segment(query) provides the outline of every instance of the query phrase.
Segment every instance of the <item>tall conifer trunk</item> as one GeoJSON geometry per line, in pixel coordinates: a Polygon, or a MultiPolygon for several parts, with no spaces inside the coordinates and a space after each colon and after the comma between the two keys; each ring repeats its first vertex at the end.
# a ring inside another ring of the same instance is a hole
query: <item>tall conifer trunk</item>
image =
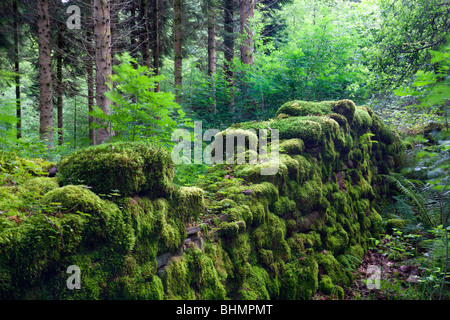
{"type": "MultiPolygon", "coordinates": [[[[154,33],[153,40],[152,52],[153,56],[153,63],[154,73],[155,75],[159,75],[160,71],[159,72],[160,64],[160,28],[159,24],[160,14],[160,0],[153,0],[153,35],[154,33]]],[[[160,88],[160,86],[158,82],[155,88],[155,92],[159,92],[160,88]]]]}
{"type": "Polygon", "coordinates": [[[207,0],[208,2],[208,62],[208,74],[211,80],[212,104],[212,110],[215,115],[217,111],[215,91],[215,86],[216,64],[216,30],[215,7],[215,0],[207,0]]]}
{"type": "MultiPolygon", "coordinates": [[[[96,66],[96,104],[105,114],[109,114],[110,110],[110,101],[104,96],[108,89],[107,83],[110,79],[112,72],[111,47],[110,13],[109,0],[94,0],[94,32],[95,36],[96,66]]],[[[108,139],[110,135],[110,131],[107,126],[108,124],[103,121],[100,122],[101,127],[97,131],[96,144],[100,144],[104,141],[108,139]]]]}
{"type": "Polygon", "coordinates": [[[175,82],[174,80],[175,92],[175,101],[180,104],[182,103],[181,90],[182,92],[182,28],[181,30],[182,23],[182,19],[181,0],[174,0],[174,74],[175,82]]]}
{"type": "Polygon", "coordinates": [[[243,38],[243,42],[240,47],[241,61],[242,64],[248,64],[253,65],[254,60],[253,56],[254,48],[253,37],[253,33],[250,27],[250,23],[254,16],[254,0],[240,0],[240,21],[241,35],[243,38]]]}
{"type": "Polygon", "coordinates": [[[19,50],[20,46],[19,39],[20,31],[19,33],[18,18],[18,14],[19,16],[17,1],[19,0],[13,0],[13,18],[14,40],[14,72],[16,73],[15,80],[16,109],[16,115],[17,119],[16,128],[16,138],[19,139],[22,137],[22,125],[21,104],[21,98],[20,75],[19,76],[20,69],[20,63],[19,50]]]}
{"type": "Polygon", "coordinates": [[[52,96],[53,92],[52,81],[51,56],[51,34],[49,12],[49,5],[48,0],[37,0],[37,14],[39,57],[39,74],[40,96],[40,138],[47,141],[49,147],[52,147],[53,143],[53,105],[52,96]]]}

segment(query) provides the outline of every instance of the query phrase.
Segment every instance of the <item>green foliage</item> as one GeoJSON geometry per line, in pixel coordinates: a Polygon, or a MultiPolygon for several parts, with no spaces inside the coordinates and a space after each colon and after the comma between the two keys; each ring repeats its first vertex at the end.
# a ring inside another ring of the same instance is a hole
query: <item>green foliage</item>
{"type": "Polygon", "coordinates": [[[448,4],[445,0],[435,0],[425,1],[421,0],[405,1],[400,1],[394,4],[390,1],[382,0],[379,4],[379,18],[380,27],[372,31],[375,41],[369,52],[370,57],[379,77],[377,81],[385,88],[396,88],[403,80],[407,80],[419,70],[420,75],[432,70],[431,66],[427,64],[429,57],[428,49],[435,50],[446,41],[449,29],[448,4]]]}
{"type": "MultiPolygon", "coordinates": [[[[183,106],[191,117],[205,121],[205,126],[222,129],[238,121],[259,120],[274,117],[277,107],[289,101],[297,101],[301,104],[307,101],[311,106],[313,101],[339,100],[347,96],[359,102],[366,98],[369,89],[366,85],[366,77],[369,72],[363,62],[364,47],[368,38],[364,31],[364,10],[355,5],[344,2],[336,3],[294,1],[273,15],[276,20],[286,22],[286,27],[278,38],[270,38],[263,32],[265,25],[260,12],[255,11],[255,17],[251,23],[254,34],[255,48],[253,65],[242,64],[237,58],[232,62],[233,79],[227,79],[226,75],[219,70],[212,78],[204,72],[205,66],[194,57],[187,57],[183,88],[183,106]]],[[[328,112],[315,109],[314,114],[323,114],[328,112]]],[[[279,111],[278,118],[290,114],[279,111]]],[[[326,102],[320,104],[326,109],[326,102]]]]}
{"type": "Polygon", "coordinates": [[[429,50],[430,55],[429,64],[433,67],[429,70],[418,70],[413,77],[409,84],[402,86],[394,91],[395,94],[402,97],[413,97],[415,103],[406,107],[407,111],[413,114],[417,119],[419,116],[423,127],[430,121],[446,122],[448,127],[448,107],[446,103],[450,98],[449,89],[449,81],[448,76],[450,64],[450,45],[446,43],[439,51],[429,50]]]}
{"type": "Polygon", "coordinates": [[[140,66],[127,52],[117,58],[120,64],[114,67],[114,73],[111,77],[110,90],[105,96],[111,101],[111,110],[109,114],[105,114],[98,107],[92,115],[96,118],[104,120],[111,125],[111,128],[115,133],[113,140],[126,140],[130,141],[141,140],[149,140],[155,142],[169,142],[173,129],[177,126],[182,125],[182,121],[188,121],[184,117],[185,115],[180,106],[174,102],[174,95],[168,92],[156,91],[154,90],[156,86],[163,78],[162,76],[153,76],[146,66],[140,66]]]}

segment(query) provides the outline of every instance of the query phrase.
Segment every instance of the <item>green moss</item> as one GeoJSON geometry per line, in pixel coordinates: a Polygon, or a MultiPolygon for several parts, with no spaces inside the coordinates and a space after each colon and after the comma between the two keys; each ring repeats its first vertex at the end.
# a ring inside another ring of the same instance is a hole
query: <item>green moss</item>
{"type": "Polygon", "coordinates": [[[276,114],[278,120],[283,113],[290,116],[295,116],[322,115],[330,113],[331,110],[335,103],[334,101],[312,102],[306,101],[297,100],[293,101],[287,102],[281,106],[278,110],[276,114]]]}
{"type": "Polygon", "coordinates": [[[319,205],[322,195],[322,184],[320,180],[309,180],[298,186],[297,190],[293,190],[293,198],[296,199],[297,205],[300,210],[305,213],[310,212],[319,205]]]}
{"type": "Polygon", "coordinates": [[[350,127],[348,123],[347,119],[344,115],[332,113],[327,116],[332,119],[338,123],[340,128],[342,129],[344,133],[347,133],[349,131],[350,127]]]}
{"type": "Polygon", "coordinates": [[[309,300],[315,293],[318,287],[318,273],[319,269],[316,261],[310,257],[308,257],[302,260],[296,260],[286,264],[280,282],[280,298],[287,300],[309,300]]]}
{"type": "Polygon", "coordinates": [[[198,249],[196,248],[188,253],[189,265],[188,263],[189,270],[191,274],[190,281],[198,290],[197,294],[200,299],[209,300],[224,300],[226,295],[226,290],[219,276],[212,259],[207,255],[198,249]]]}
{"type": "Polygon", "coordinates": [[[319,283],[319,290],[323,293],[327,295],[331,295],[333,291],[334,287],[334,285],[331,279],[328,275],[323,275],[319,283]]]}
{"type": "Polygon", "coordinates": [[[278,286],[274,285],[270,278],[268,273],[264,268],[257,266],[247,264],[249,275],[239,291],[240,297],[243,300],[268,300],[272,297],[278,295],[278,286]]]}
{"type": "Polygon", "coordinates": [[[281,197],[273,204],[272,209],[272,211],[277,215],[282,217],[283,216],[287,214],[293,213],[296,207],[296,203],[288,197],[284,196],[285,197],[281,197]]]}
{"type": "Polygon", "coordinates": [[[372,127],[372,119],[368,112],[367,112],[365,108],[360,107],[356,107],[354,117],[354,121],[356,126],[361,130],[365,132],[371,125],[372,127]]]}
{"type": "Polygon", "coordinates": [[[164,300],[164,288],[161,279],[157,276],[153,275],[148,279],[142,279],[138,277],[134,277],[128,276],[122,277],[117,280],[115,286],[117,287],[113,299],[137,300],[164,300]]]}
{"type": "MultiPolygon", "coordinates": [[[[382,219],[373,206],[379,194],[387,188],[375,175],[374,163],[378,166],[378,172],[392,168],[401,149],[398,137],[367,107],[357,107],[350,100],[322,103],[290,102],[279,109],[276,120],[235,124],[236,132],[247,135],[247,142],[257,139],[250,129],[280,129],[281,147],[276,175],[263,176],[260,170],[276,164],[262,160],[255,164],[234,164],[211,167],[208,173],[214,177],[215,185],[204,190],[196,187],[172,187],[171,161],[166,152],[146,143],[108,144],[78,151],[61,160],[61,189],[56,184],[57,178],[30,178],[44,171],[45,163],[0,154],[0,170],[12,170],[0,191],[0,218],[0,298],[98,299],[310,299],[318,289],[334,298],[343,299],[342,285],[349,285],[352,279],[351,270],[355,270],[368,247],[369,239],[382,231],[382,219]],[[78,264],[82,269],[82,290],[63,290],[67,275],[56,266],[78,264]],[[192,242],[183,246],[187,228],[202,219],[212,222],[202,234],[201,251],[192,242]],[[373,132],[378,143],[373,145],[367,158],[354,143],[362,134],[373,132]],[[159,269],[156,257],[166,253],[173,254],[168,264],[159,269]],[[115,203],[103,199],[112,192],[121,194],[110,197],[115,203]],[[224,179],[227,174],[235,178],[224,179]]],[[[385,226],[393,229],[394,222],[388,221],[385,226]]],[[[246,161],[253,151],[245,150],[246,161]]],[[[225,130],[222,135],[232,135],[232,130],[225,130]]]]}
{"type": "Polygon", "coordinates": [[[340,100],[336,102],[336,103],[332,109],[333,112],[344,116],[346,117],[349,123],[353,122],[353,120],[355,113],[356,107],[353,101],[346,99],[342,100],[340,100]]]}
{"type": "Polygon", "coordinates": [[[334,289],[333,296],[338,300],[343,300],[344,298],[344,289],[340,286],[335,286],[334,289]]]}
{"type": "Polygon", "coordinates": [[[176,198],[176,204],[178,207],[177,211],[180,219],[185,222],[196,221],[205,210],[204,194],[203,190],[197,187],[181,187],[176,193],[174,197],[176,198]]]}
{"type": "Polygon", "coordinates": [[[70,185],[55,189],[45,194],[42,199],[42,203],[47,205],[58,204],[62,207],[65,213],[78,213],[78,212],[100,216],[104,210],[104,206],[105,202],[97,195],[85,187],[76,185],[70,185]]]}
{"type": "Polygon", "coordinates": [[[53,190],[59,187],[58,183],[56,178],[40,177],[35,177],[24,182],[22,185],[25,188],[30,192],[38,196],[41,196],[52,190],[53,190]]]}
{"type": "MultiPolygon", "coordinates": [[[[215,139],[212,146],[216,151],[222,148],[223,152],[222,158],[225,163],[230,164],[235,163],[241,164],[249,162],[249,150],[251,154],[256,155],[258,144],[258,137],[256,131],[253,129],[247,129],[249,130],[229,128],[215,135],[215,139]]],[[[256,157],[253,157],[252,161],[256,162],[256,157]]],[[[215,155],[213,156],[217,157],[220,155],[215,155]]]]}
{"type": "Polygon", "coordinates": [[[304,148],[304,143],[301,139],[295,138],[294,139],[290,139],[282,141],[279,146],[280,150],[280,152],[284,152],[290,154],[300,154],[303,152],[304,148]]]}
{"type": "Polygon", "coordinates": [[[320,269],[331,278],[332,283],[337,284],[343,284],[348,285],[351,280],[343,269],[341,265],[335,257],[328,251],[326,252],[315,253],[314,257],[317,262],[320,269]]]}
{"type": "Polygon", "coordinates": [[[190,287],[191,279],[191,272],[189,268],[187,259],[183,257],[176,257],[171,260],[169,265],[165,269],[165,271],[162,276],[162,280],[166,294],[168,300],[191,300],[195,299],[195,291],[190,287]]]}
{"type": "Polygon", "coordinates": [[[237,223],[235,222],[224,222],[226,223],[222,223],[219,227],[219,232],[221,236],[232,239],[236,237],[238,235],[239,231],[239,227],[237,223]]]}
{"type": "Polygon", "coordinates": [[[260,226],[253,231],[253,237],[256,249],[257,250],[263,249],[272,250],[275,261],[278,259],[285,261],[289,260],[291,254],[290,249],[285,238],[286,234],[286,228],[285,221],[271,213],[270,213],[268,217],[268,221],[264,224],[260,226]]]}
{"type": "Polygon", "coordinates": [[[279,129],[279,135],[280,139],[288,139],[299,138],[303,140],[305,144],[320,144],[323,138],[322,133],[322,128],[320,124],[314,121],[309,120],[308,117],[295,117],[291,118],[283,119],[275,121],[271,124],[271,129],[279,129]]]}
{"type": "Polygon", "coordinates": [[[116,192],[123,196],[127,196],[140,193],[153,197],[165,195],[172,189],[172,181],[174,173],[172,161],[169,153],[163,149],[148,143],[140,142],[121,142],[101,145],[79,150],[63,158],[59,165],[59,180],[62,185],[75,184],[83,184],[91,187],[95,193],[107,195],[116,192]]]}
{"type": "Polygon", "coordinates": [[[55,210],[59,211],[65,214],[71,213],[89,217],[89,222],[86,227],[86,231],[83,242],[90,245],[94,244],[99,245],[105,241],[114,248],[118,252],[128,252],[134,245],[135,239],[131,227],[124,218],[123,214],[115,204],[108,201],[103,200],[91,191],[81,186],[68,185],[68,186],[55,189],[45,194],[42,199],[42,203],[50,207],[55,206],[55,210]]]}

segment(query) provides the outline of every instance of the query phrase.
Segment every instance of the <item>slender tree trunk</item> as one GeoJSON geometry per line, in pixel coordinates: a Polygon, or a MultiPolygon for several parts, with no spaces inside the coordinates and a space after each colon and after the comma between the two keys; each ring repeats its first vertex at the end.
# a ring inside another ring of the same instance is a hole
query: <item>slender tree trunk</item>
{"type": "Polygon", "coordinates": [[[63,89],[62,68],[63,56],[62,58],[63,42],[61,29],[58,33],[57,49],[56,56],[56,60],[57,66],[56,70],[57,76],[56,89],[57,103],[57,115],[58,137],[58,144],[61,145],[63,144],[63,89]]]}
{"type": "MultiPolygon", "coordinates": [[[[153,34],[154,32],[152,52],[153,56],[153,63],[154,73],[155,75],[159,75],[160,71],[159,72],[160,64],[159,58],[160,56],[160,29],[159,25],[160,13],[160,5],[159,0],[153,0],[153,34]]],[[[160,87],[159,82],[155,88],[155,92],[159,92],[160,91],[160,87]]]]}
{"type": "Polygon", "coordinates": [[[141,42],[141,49],[143,64],[148,67],[149,71],[151,69],[151,65],[149,39],[149,29],[148,0],[141,0],[140,7],[140,15],[141,19],[139,21],[142,27],[142,30],[140,34],[141,42]]]}
{"type": "Polygon", "coordinates": [[[181,90],[182,92],[182,28],[181,30],[182,24],[182,19],[181,0],[174,0],[174,61],[174,74],[175,82],[174,80],[175,92],[175,101],[180,104],[182,103],[181,90]]]}
{"type": "Polygon", "coordinates": [[[117,65],[117,61],[115,57],[116,53],[118,52],[117,47],[118,37],[117,32],[117,28],[119,20],[118,14],[116,6],[117,6],[117,1],[115,0],[109,0],[110,12],[110,26],[111,42],[110,47],[111,53],[111,57],[112,65],[117,65]]]}
{"type": "Polygon", "coordinates": [[[225,0],[224,19],[224,29],[225,33],[224,36],[224,54],[225,64],[224,66],[225,74],[229,82],[233,77],[233,73],[231,69],[232,62],[234,57],[234,0],[225,0]]]}
{"type": "Polygon", "coordinates": [[[224,7],[224,67],[224,71],[227,82],[229,93],[229,113],[234,116],[236,109],[234,95],[234,84],[233,86],[234,76],[232,67],[234,56],[235,37],[234,28],[234,20],[235,4],[235,0],[225,0],[224,7]]]}
{"type": "MultiPolygon", "coordinates": [[[[88,55],[86,63],[87,77],[88,102],[88,109],[89,113],[92,113],[94,109],[94,73],[93,62],[94,54],[92,36],[92,31],[88,30],[87,33],[87,37],[88,45],[87,44],[88,51],[88,55]]],[[[90,145],[95,145],[95,129],[93,128],[94,120],[93,116],[89,115],[88,122],[89,120],[89,137],[90,145]]]]}
{"type": "Polygon", "coordinates": [[[216,28],[214,0],[208,0],[208,76],[212,76],[216,74],[216,28]]]}
{"type": "Polygon", "coordinates": [[[19,76],[20,69],[19,48],[20,46],[19,41],[18,12],[18,8],[17,1],[19,0],[13,0],[13,8],[14,14],[13,18],[14,38],[14,65],[15,63],[14,72],[16,73],[15,80],[16,107],[16,115],[17,119],[16,128],[16,136],[19,140],[22,136],[22,125],[21,106],[21,102],[20,97],[21,99],[20,75],[19,76]]]}
{"type": "Polygon", "coordinates": [[[133,0],[130,5],[130,31],[131,29],[130,36],[130,54],[135,60],[137,55],[135,50],[136,46],[136,4],[133,0]]]}
{"type": "MultiPolygon", "coordinates": [[[[95,37],[96,59],[96,102],[98,107],[107,115],[110,113],[110,103],[105,95],[108,89],[107,84],[112,73],[111,48],[110,14],[109,0],[94,0],[94,29],[95,37]]],[[[100,144],[109,138],[110,132],[108,125],[105,121],[100,121],[101,128],[97,128],[96,144],[100,144]]]]}
{"type": "Polygon", "coordinates": [[[215,92],[215,86],[216,64],[216,28],[215,11],[215,7],[214,0],[208,0],[208,74],[211,80],[212,102],[212,109],[214,114],[218,113],[217,112],[215,92]]]}
{"type": "Polygon", "coordinates": [[[254,16],[254,0],[240,0],[240,28],[241,36],[244,38],[240,47],[241,61],[242,64],[248,64],[253,65],[254,60],[253,56],[254,48],[253,37],[253,33],[250,27],[250,23],[254,16]]]}
{"type": "Polygon", "coordinates": [[[53,147],[53,105],[52,96],[53,92],[52,83],[51,56],[51,34],[49,14],[49,5],[48,0],[37,0],[38,31],[39,59],[39,74],[40,96],[40,136],[42,140],[47,140],[48,147],[53,147]]]}

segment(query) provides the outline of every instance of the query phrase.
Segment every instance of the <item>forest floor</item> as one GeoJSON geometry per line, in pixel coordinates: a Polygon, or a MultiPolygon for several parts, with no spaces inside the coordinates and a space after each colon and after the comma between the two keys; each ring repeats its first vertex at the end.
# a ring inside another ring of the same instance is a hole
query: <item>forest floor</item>
{"type": "MultiPolygon", "coordinates": [[[[352,285],[344,288],[344,300],[409,300],[414,295],[411,290],[418,281],[422,271],[418,260],[405,257],[398,259],[392,259],[390,255],[380,248],[388,246],[391,241],[387,236],[380,247],[368,250],[361,262],[360,266],[353,272],[354,277],[352,285]],[[369,280],[374,278],[378,275],[370,269],[369,266],[374,266],[380,269],[379,277],[380,283],[378,288],[369,289],[368,282],[375,286],[375,282],[369,280]]],[[[318,291],[313,299],[318,300],[331,300],[335,297],[323,295],[318,291]]]]}

